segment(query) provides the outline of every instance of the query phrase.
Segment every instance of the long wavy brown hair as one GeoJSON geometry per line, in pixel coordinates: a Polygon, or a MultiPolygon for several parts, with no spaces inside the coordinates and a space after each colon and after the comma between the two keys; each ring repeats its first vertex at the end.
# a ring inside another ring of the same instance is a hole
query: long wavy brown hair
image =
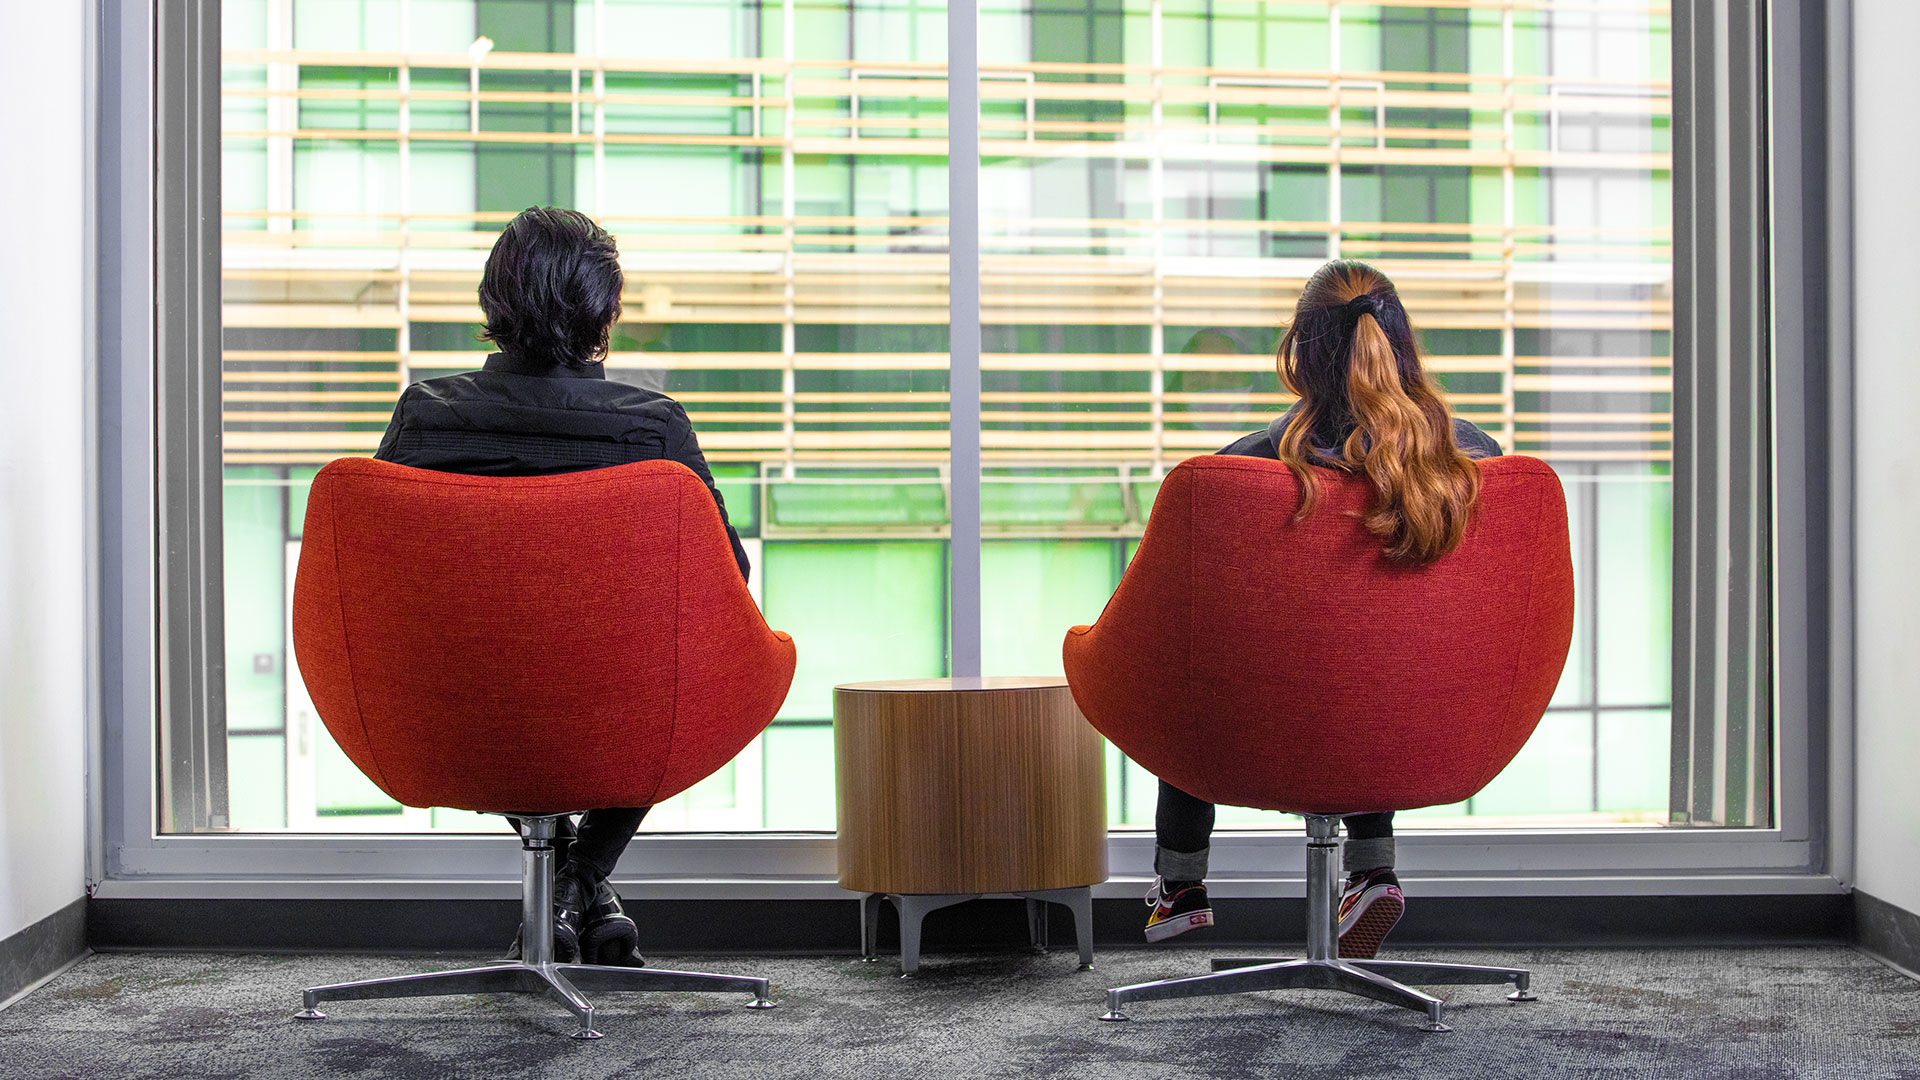
{"type": "Polygon", "coordinates": [[[1367,529],[1382,540],[1384,556],[1395,562],[1417,566],[1434,562],[1459,546],[1482,484],[1479,468],[1456,444],[1451,412],[1419,362],[1413,331],[1393,284],[1375,269],[1361,262],[1342,260],[1327,263],[1308,280],[1276,356],[1280,378],[1301,400],[1278,445],[1278,456],[1299,480],[1303,496],[1294,520],[1302,521],[1312,513],[1318,496],[1312,465],[1366,474],[1379,498],[1362,519],[1367,529]]]}

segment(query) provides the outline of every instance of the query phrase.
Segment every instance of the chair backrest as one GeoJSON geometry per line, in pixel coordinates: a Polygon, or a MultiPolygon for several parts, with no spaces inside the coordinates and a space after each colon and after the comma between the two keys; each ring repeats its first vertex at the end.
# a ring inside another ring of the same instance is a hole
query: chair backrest
{"type": "Polygon", "coordinates": [[[546,477],[472,477],[350,457],[330,463],[315,476],[309,499],[293,601],[293,639],[300,672],[318,713],[351,761],[402,804],[494,811],[549,812],[651,804],[683,790],[723,766],[769,723],[786,695],[796,662],[791,639],[769,630],[739,574],[710,492],[684,465],[655,461],[546,477]]]}
{"type": "Polygon", "coordinates": [[[1536,458],[1506,457],[1482,461],[1483,493],[1460,548],[1427,567],[1407,568],[1389,563],[1357,517],[1376,497],[1365,478],[1320,469],[1317,510],[1296,525],[1300,488],[1284,464],[1245,457],[1213,456],[1187,460],[1168,474],[1133,562],[1096,625],[1070,631],[1064,647],[1066,671],[1076,699],[1093,725],[1142,766],[1192,795],[1215,802],[1298,812],[1337,813],[1394,810],[1457,802],[1484,787],[1522,747],[1551,699],[1567,655],[1572,631],[1573,583],[1564,495],[1554,471],[1536,458]]]}

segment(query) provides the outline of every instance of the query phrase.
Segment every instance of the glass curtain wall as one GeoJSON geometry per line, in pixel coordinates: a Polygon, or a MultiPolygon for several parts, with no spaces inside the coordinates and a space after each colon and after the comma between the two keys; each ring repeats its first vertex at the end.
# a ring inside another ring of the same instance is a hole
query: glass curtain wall
{"type": "Polygon", "coordinates": [[[399,390],[411,382],[479,367],[486,356],[475,292],[486,254],[503,223],[529,205],[567,205],[593,215],[618,238],[627,282],[607,375],[663,391],[685,404],[754,565],[750,585],[772,624],[805,642],[791,695],[772,728],[722,771],[648,817],[649,830],[832,829],[831,685],[846,680],[946,674],[947,394],[945,8],[909,3],[769,3],[747,0],[227,0],[224,4],[224,402],[227,700],[231,828],[335,831],[499,829],[500,820],[455,811],[404,809],[381,795],[335,747],[305,696],[288,642],[287,606],[310,478],[327,459],[374,450],[399,390]]]}
{"type": "MultiPolygon", "coordinates": [[[[1275,374],[1275,347],[1304,281],[1326,258],[1364,258],[1396,281],[1451,405],[1514,453],[1544,456],[1568,485],[1579,607],[1573,654],[1549,715],[1506,773],[1468,802],[1405,815],[1412,825],[1667,822],[1672,419],[1668,22],[1666,8],[1638,2],[1265,3],[1258,0],[1034,0],[984,12],[981,39],[983,258],[985,513],[996,533],[985,555],[989,674],[1059,670],[1062,627],[1092,621],[1120,579],[1165,469],[1189,455],[1213,453],[1294,403],[1275,374]],[[1027,34],[987,30],[999,18],[1027,34]]],[[[1155,779],[1110,750],[1110,799],[1117,825],[1153,826],[1155,779]]],[[[1221,824],[1272,824],[1273,816],[1221,807],[1221,824]]]]}
{"type": "MultiPolygon", "coordinates": [[[[227,738],[232,828],[337,831],[495,829],[493,818],[394,806],[333,747],[291,669],[286,610],[309,478],[331,457],[372,452],[401,387],[481,363],[474,290],[493,235],[525,205],[562,204],[593,214],[619,237],[628,284],[608,375],[663,390],[686,404],[755,564],[752,585],[771,622],[800,642],[800,673],[776,725],[724,771],[654,814],[648,829],[831,829],[833,820],[830,689],[834,682],[947,673],[946,4],[913,0],[225,0],[224,189],[227,738]]],[[[1549,460],[1568,486],[1580,604],[1573,657],[1551,713],[1513,767],[1470,803],[1416,814],[1432,824],[1664,822],[1669,748],[1671,438],[1668,18],[1663,4],[1486,0],[1438,4],[1189,0],[980,0],[984,673],[1058,673],[1064,628],[1095,619],[1130,557],[1166,468],[1262,426],[1287,404],[1271,355],[1302,281],[1326,257],[1366,258],[1397,280],[1452,405],[1513,451],[1549,460]]],[[[1151,826],[1152,779],[1112,753],[1109,802],[1116,827],[1151,826]]],[[[1273,821],[1226,811],[1223,824],[1273,821]]]]}
{"type": "MultiPolygon", "coordinates": [[[[1549,460],[1569,491],[1580,606],[1574,651],[1552,710],[1507,772],[1469,802],[1404,815],[1429,826],[1662,822],[1668,815],[1671,495],[1670,39],[1666,9],[1642,2],[1288,3],[1251,0],[987,0],[982,27],[984,426],[988,528],[983,596],[988,674],[1059,669],[1062,629],[1095,619],[1126,565],[1166,468],[1258,429],[1293,402],[1274,371],[1278,338],[1307,276],[1330,257],[1365,259],[1395,280],[1451,405],[1513,452],[1549,460]]],[[[1109,794],[1116,824],[1152,827],[1155,780],[1111,750],[1109,794]]],[[[1273,815],[1222,807],[1221,825],[1273,825],[1273,815]]]]}

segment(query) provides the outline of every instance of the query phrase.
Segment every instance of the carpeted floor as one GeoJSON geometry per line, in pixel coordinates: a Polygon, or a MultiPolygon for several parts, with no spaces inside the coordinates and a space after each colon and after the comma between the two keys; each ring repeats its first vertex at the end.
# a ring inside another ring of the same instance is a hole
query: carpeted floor
{"type": "Polygon", "coordinates": [[[848,957],[662,957],[662,966],[766,975],[774,980],[778,1010],[744,1010],[745,995],[600,995],[600,1042],[568,1040],[570,1017],[546,1000],[517,996],[331,1003],[328,1021],[293,1021],[302,985],[457,966],[467,958],[140,954],[96,955],[0,1014],[0,1079],[75,1077],[120,1080],[227,1078],[627,1078],[846,1077],[977,1078],[1404,1077],[1425,1080],[1558,1077],[1920,1080],[1920,985],[1852,950],[1833,948],[1461,951],[1419,950],[1424,959],[1530,965],[1540,1002],[1510,1006],[1495,987],[1447,988],[1452,1034],[1422,1034],[1415,1014],[1327,992],[1304,991],[1138,1004],[1130,1024],[1097,1023],[1106,986],[1206,971],[1208,953],[1197,949],[1105,950],[1094,973],[1078,973],[1071,954],[931,954],[917,979],[900,980],[891,964],[866,965],[848,957]]]}

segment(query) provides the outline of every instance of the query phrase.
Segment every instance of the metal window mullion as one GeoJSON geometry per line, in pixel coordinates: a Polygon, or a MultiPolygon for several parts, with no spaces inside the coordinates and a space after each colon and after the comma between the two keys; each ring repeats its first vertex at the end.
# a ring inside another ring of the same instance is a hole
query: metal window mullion
{"type": "Polygon", "coordinates": [[[1672,811],[1676,821],[1696,824],[1763,825],[1772,821],[1772,708],[1770,696],[1768,534],[1769,516],[1767,274],[1765,103],[1763,23],[1749,8],[1723,0],[1690,0],[1674,10],[1675,288],[1675,637],[1672,811]]]}
{"type": "Polygon", "coordinates": [[[1697,36],[1695,2],[1684,0],[1672,9],[1673,64],[1672,119],[1674,215],[1673,233],[1674,353],[1673,426],[1673,653],[1671,681],[1674,706],[1670,760],[1670,817],[1677,823],[1691,822],[1694,744],[1688,718],[1698,711],[1693,699],[1696,654],[1694,577],[1698,472],[1690,464],[1699,429],[1694,414],[1697,395],[1693,380],[1699,354],[1693,315],[1698,306],[1695,233],[1700,171],[1695,160],[1702,103],[1693,44],[1697,36]]]}
{"type": "Polygon", "coordinates": [[[163,832],[194,831],[227,826],[222,556],[220,292],[220,6],[163,0],[157,7],[155,226],[156,303],[154,308],[159,559],[159,673],[161,702],[159,829],[163,832]]]}
{"type": "Polygon", "coordinates": [[[981,391],[979,82],[977,5],[971,0],[956,0],[948,6],[948,149],[950,360],[949,377],[950,454],[950,672],[959,678],[981,674],[981,391]]]}
{"type": "Polygon", "coordinates": [[[1758,776],[1760,763],[1766,760],[1766,694],[1758,678],[1768,667],[1760,650],[1765,594],[1756,577],[1764,535],[1759,514],[1765,507],[1762,415],[1765,365],[1738,361],[1768,356],[1766,333],[1759,317],[1765,292],[1765,231],[1742,226],[1761,219],[1764,194],[1763,143],[1759,118],[1764,115],[1763,89],[1758,76],[1762,29],[1757,12],[1747,4],[1730,5],[1726,25],[1729,135],[1727,145],[1729,308],[1727,425],[1728,579],[1726,765],[1721,782],[1727,822],[1767,821],[1765,789],[1772,775],[1758,776]]]}

